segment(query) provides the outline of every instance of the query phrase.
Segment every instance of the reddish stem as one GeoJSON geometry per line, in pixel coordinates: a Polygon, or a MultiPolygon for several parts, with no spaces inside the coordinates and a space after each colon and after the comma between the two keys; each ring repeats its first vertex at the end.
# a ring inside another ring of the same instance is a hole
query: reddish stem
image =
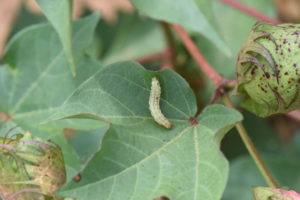
{"type": "Polygon", "coordinates": [[[188,51],[203,71],[213,83],[217,86],[219,86],[223,79],[220,74],[216,71],[214,69],[208,62],[204,57],[200,51],[192,40],[183,28],[178,25],[174,24],[172,24],[172,25],[180,37],[188,51]]]}
{"type": "Polygon", "coordinates": [[[219,0],[243,12],[246,13],[251,16],[257,19],[258,20],[265,22],[271,23],[273,24],[277,24],[282,23],[279,20],[273,19],[258,11],[250,7],[235,0],[219,0]]]}

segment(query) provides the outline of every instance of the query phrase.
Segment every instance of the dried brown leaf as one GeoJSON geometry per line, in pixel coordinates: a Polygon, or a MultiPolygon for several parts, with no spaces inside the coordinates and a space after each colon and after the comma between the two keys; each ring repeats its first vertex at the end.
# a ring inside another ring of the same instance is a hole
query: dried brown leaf
{"type": "Polygon", "coordinates": [[[0,30],[0,57],[2,56],[4,47],[5,47],[6,41],[9,35],[10,31],[11,30],[21,5],[21,0],[0,0],[0,25],[1,23],[0,30]]]}
{"type": "MultiPolygon", "coordinates": [[[[127,13],[131,12],[133,11],[133,7],[130,1],[131,0],[78,0],[74,0],[73,18],[77,18],[81,16],[86,8],[87,8],[93,11],[100,11],[104,20],[108,22],[113,23],[117,18],[118,11],[123,11],[127,13]]],[[[35,13],[41,13],[41,11],[35,1],[36,0],[26,0],[26,4],[29,9],[30,10],[35,13]]]]}

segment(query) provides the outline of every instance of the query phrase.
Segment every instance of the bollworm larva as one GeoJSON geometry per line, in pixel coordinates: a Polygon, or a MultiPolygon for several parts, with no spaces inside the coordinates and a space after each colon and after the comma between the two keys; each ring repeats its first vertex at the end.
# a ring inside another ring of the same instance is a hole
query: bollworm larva
{"type": "Polygon", "coordinates": [[[153,77],[152,80],[151,84],[151,88],[149,102],[149,108],[152,116],[157,123],[167,128],[171,128],[172,126],[172,125],[168,120],[162,113],[160,107],[160,100],[161,90],[159,82],[157,77],[153,77]]]}

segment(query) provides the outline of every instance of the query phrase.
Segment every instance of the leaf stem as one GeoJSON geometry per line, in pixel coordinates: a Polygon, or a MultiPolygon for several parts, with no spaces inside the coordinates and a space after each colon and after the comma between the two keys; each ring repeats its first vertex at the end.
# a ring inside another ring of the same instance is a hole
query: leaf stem
{"type": "MultiPolygon", "coordinates": [[[[172,24],[172,25],[178,34],[188,51],[199,66],[211,81],[218,87],[222,85],[226,80],[212,67],[199,50],[195,44],[183,28],[178,25],[172,24]]],[[[240,122],[235,125],[241,137],[243,142],[254,161],[259,170],[266,182],[270,187],[278,187],[275,181],[272,177],[270,172],[269,172],[250,138],[241,122],[240,122]]],[[[226,106],[233,108],[234,107],[229,96],[225,93],[223,96],[223,100],[226,106]]]]}
{"type": "Polygon", "coordinates": [[[258,11],[242,3],[235,0],[219,0],[226,4],[231,6],[257,19],[258,20],[265,22],[271,23],[273,24],[277,24],[282,23],[279,20],[273,19],[258,11]]]}
{"type": "MultiPolygon", "coordinates": [[[[265,180],[269,187],[278,188],[278,184],[275,181],[271,174],[267,168],[260,155],[256,149],[248,134],[246,130],[241,122],[238,122],[235,126],[238,131],[240,136],[248,151],[265,180]]],[[[228,95],[229,94],[224,94],[223,97],[223,101],[225,105],[229,107],[234,109],[234,107],[231,100],[228,95]]]]}

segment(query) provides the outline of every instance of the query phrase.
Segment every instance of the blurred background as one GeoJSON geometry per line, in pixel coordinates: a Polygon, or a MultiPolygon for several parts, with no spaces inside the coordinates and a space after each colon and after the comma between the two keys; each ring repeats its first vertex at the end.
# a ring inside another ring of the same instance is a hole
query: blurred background
{"type": "MultiPolygon", "coordinates": [[[[104,64],[108,64],[125,60],[136,60],[152,71],[162,68],[173,68],[187,80],[197,96],[199,111],[211,100],[214,90],[213,86],[202,74],[196,64],[189,55],[174,33],[166,23],[153,20],[136,11],[129,0],[74,0],[73,13],[73,18],[76,19],[98,10],[101,14],[101,20],[98,25],[94,38],[95,42],[89,49],[89,55],[97,59],[104,64]],[[175,41],[175,48],[168,40],[171,36],[175,41]]],[[[241,109],[245,119],[244,123],[257,148],[263,155],[279,183],[299,192],[300,188],[300,122],[299,110],[289,114],[276,115],[265,119],[259,118],[241,109]]],[[[252,26],[258,20],[248,14],[223,1],[214,0],[211,22],[219,32],[231,50],[231,55],[225,55],[209,41],[198,33],[189,32],[210,63],[223,75],[229,79],[235,79],[235,71],[236,55],[252,26]]],[[[222,148],[224,153],[231,163],[229,182],[223,200],[246,199],[252,199],[249,186],[264,185],[264,182],[248,154],[236,131],[232,130],[223,141],[222,148]]],[[[34,24],[47,22],[34,0],[0,0],[0,63],[5,49],[5,45],[13,35],[24,28],[34,24]]],[[[288,23],[300,23],[300,0],[240,0],[239,2],[273,19],[277,19],[281,22],[288,23]]],[[[83,145],[78,143],[84,138],[82,133],[78,134],[71,130],[65,130],[64,134],[75,149],[83,145]]],[[[235,100],[237,104],[239,100],[237,96],[235,100]]]]}

